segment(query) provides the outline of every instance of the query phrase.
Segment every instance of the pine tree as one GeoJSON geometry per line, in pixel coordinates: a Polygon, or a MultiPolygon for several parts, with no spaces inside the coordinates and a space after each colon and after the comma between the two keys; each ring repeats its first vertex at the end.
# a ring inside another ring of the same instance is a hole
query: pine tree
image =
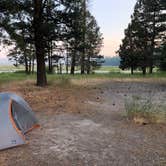
{"type": "MultiPolygon", "coordinates": [[[[132,43],[133,48],[129,49],[130,44],[129,44],[127,39],[130,38],[130,33],[125,34],[125,38],[120,48],[120,52],[119,52],[122,59],[121,63],[121,67],[124,68],[134,63],[134,62],[136,58],[137,63],[136,67],[142,69],[144,75],[146,72],[147,67],[149,67],[149,73],[152,73],[154,67],[156,63],[156,61],[158,54],[155,53],[158,48],[162,45],[166,30],[165,27],[166,23],[165,22],[165,10],[166,12],[165,2],[162,0],[137,0],[137,2],[135,6],[134,13],[132,16],[131,24],[130,29],[132,36],[132,43]],[[135,57],[131,62],[131,55],[132,53],[135,57]]],[[[129,33],[129,29],[128,27],[128,31],[129,33]]]]}
{"type": "Polygon", "coordinates": [[[131,74],[135,73],[134,72],[134,68],[135,70],[138,66],[138,52],[136,46],[134,42],[135,42],[135,38],[134,34],[135,35],[133,31],[133,25],[131,24],[129,24],[127,29],[125,31],[125,37],[122,41],[122,45],[120,45],[120,50],[119,48],[118,53],[121,59],[120,67],[122,70],[127,69],[131,69],[131,74]]]}
{"type": "Polygon", "coordinates": [[[62,32],[63,40],[66,44],[68,52],[68,56],[69,54],[71,58],[71,69],[70,73],[73,74],[74,74],[75,70],[75,68],[80,57],[81,48],[82,32],[82,16],[81,12],[82,8],[80,0],[66,0],[62,3],[64,7],[63,16],[63,22],[65,23],[65,27],[63,33],[62,32]]]}
{"type": "Polygon", "coordinates": [[[87,28],[86,26],[85,43],[85,48],[84,48],[86,53],[85,56],[85,67],[87,74],[90,74],[92,68],[95,69],[95,67],[99,67],[103,61],[103,57],[99,54],[103,43],[103,39],[102,34],[100,31],[100,28],[97,23],[96,19],[92,16],[90,12],[87,12],[87,17],[86,22],[87,28]]]}
{"type": "MultiPolygon", "coordinates": [[[[162,23],[161,25],[161,20],[163,13],[163,2],[160,0],[145,0],[144,2],[143,0],[144,9],[144,13],[148,27],[147,26],[148,31],[149,41],[148,48],[149,46],[149,54],[148,58],[149,68],[150,69],[149,72],[151,74],[155,65],[155,50],[158,46],[158,42],[155,41],[159,41],[161,39],[161,35],[160,34],[164,31],[161,29],[162,23]]],[[[160,44],[161,46],[161,43],[160,44]]]]}
{"type": "Polygon", "coordinates": [[[131,18],[132,18],[131,22],[125,32],[125,37],[122,42],[122,44],[118,52],[120,57],[121,57],[121,61],[120,68],[124,69],[129,68],[131,68],[131,72],[133,75],[133,70],[136,68],[140,67],[142,70],[144,75],[145,73],[146,75],[147,59],[147,35],[147,28],[146,30],[147,25],[143,14],[143,9],[142,0],[138,0],[138,1],[135,6],[134,13],[131,18]]]}
{"type": "Polygon", "coordinates": [[[90,68],[91,66],[90,61],[90,57],[99,54],[102,43],[102,35],[95,19],[91,14],[86,8],[86,5],[84,0],[67,0],[62,2],[65,8],[64,11],[64,21],[66,25],[66,27],[63,34],[63,38],[66,46],[67,51],[67,55],[71,57],[71,74],[74,74],[76,65],[81,67],[81,74],[84,74],[88,67],[88,73],[90,72],[90,68]],[[89,67],[86,66],[88,65],[89,67]]]}
{"type": "Polygon", "coordinates": [[[166,43],[165,43],[159,48],[158,57],[159,57],[157,61],[158,62],[158,66],[161,71],[166,71],[166,43]]]}

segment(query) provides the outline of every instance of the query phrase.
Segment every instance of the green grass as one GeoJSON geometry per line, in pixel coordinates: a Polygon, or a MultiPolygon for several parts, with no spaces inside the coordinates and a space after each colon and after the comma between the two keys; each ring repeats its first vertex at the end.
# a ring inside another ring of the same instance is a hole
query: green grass
{"type": "Polygon", "coordinates": [[[97,70],[98,72],[98,70],[101,71],[107,71],[111,73],[115,73],[113,72],[117,73],[120,73],[122,71],[118,68],[120,67],[107,66],[102,66],[101,68],[97,70]]]}
{"type": "Polygon", "coordinates": [[[34,76],[30,75],[26,75],[25,73],[21,72],[17,72],[15,73],[0,73],[0,83],[5,83],[15,81],[19,81],[29,79],[33,79],[36,77],[33,75],[34,76]]]}
{"type": "MultiPolygon", "coordinates": [[[[114,73],[119,74],[117,73],[125,74],[129,74],[130,76],[131,72],[130,70],[122,70],[117,66],[118,67],[114,66],[116,67],[110,66],[102,66],[102,67],[96,70],[97,71],[106,71],[110,73],[114,73]]],[[[158,68],[154,68],[153,71],[153,72],[157,74],[161,73],[163,72],[160,72],[158,68]]],[[[141,74],[142,76],[142,71],[138,70],[136,70],[135,69],[134,74],[141,74]]],[[[147,71],[148,73],[148,70],[147,71]]]]}
{"type": "Polygon", "coordinates": [[[4,72],[9,71],[10,72],[11,71],[15,71],[24,70],[24,66],[22,65],[21,65],[17,67],[16,67],[13,65],[0,65],[0,70],[1,72],[6,71],[4,72]]]}
{"type": "MultiPolygon", "coordinates": [[[[118,67],[113,67],[105,66],[101,67],[100,71],[110,71],[107,73],[97,73],[88,75],[84,75],[76,74],[74,76],[69,74],[68,75],[66,74],[61,75],[59,74],[47,74],[48,82],[51,82],[55,80],[60,80],[63,82],[69,82],[70,79],[89,79],[98,78],[105,79],[105,78],[109,79],[118,78],[122,79],[126,79],[139,78],[137,79],[146,78],[153,78],[157,79],[166,78],[166,72],[160,72],[156,70],[152,75],[148,74],[144,76],[140,73],[139,72],[132,75],[130,73],[126,72],[121,72],[121,71],[118,67]]],[[[36,75],[26,75],[23,71],[23,66],[20,66],[18,69],[20,69],[16,72],[12,72],[6,73],[6,71],[11,71],[16,69],[14,66],[0,66],[0,70],[1,72],[5,71],[5,73],[0,73],[0,83],[7,82],[15,81],[19,81],[28,79],[32,79],[34,80],[36,79],[36,75]]]]}
{"type": "MultiPolygon", "coordinates": [[[[139,79],[144,78],[155,78],[159,79],[162,78],[166,78],[166,72],[156,72],[150,75],[151,74],[146,74],[148,75],[144,76],[140,73],[136,73],[133,75],[132,75],[129,73],[125,73],[117,72],[120,70],[116,67],[105,67],[101,68],[101,71],[107,69],[107,68],[111,70],[110,71],[109,73],[99,73],[87,75],[82,75],[78,74],[72,75],[68,74],[70,75],[65,74],[61,75],[57,74],[48,74],[47,77],[49,82],[51,82],[55,80],[62,80],[67,83],[70,79],[89,79],[94,78],[107,79],[120,78],[125,79],[130,78],[128,79],[137,78],[139,79]]],[[[26,75],[23,71],[19,70],[21,71],[5,73],[0,73],[0,83],[12,81],[18,81],[30,79],[35,79],[36,77],[36,75],[26,75]]],[[[8,68],[7,66],[6,69],[8,68]]]]}
{"type": "MultiPolygon", "coordinates": [[[[52,79],[52,77],[56,79],[57,78],[65,77],[70,78],[140,78],[144,77],[149,78],[166,77],[166,72],[161,72],[156,68],[154,69],[154,73],[151,75],[148,74],[145,76],[142,75],[141,71],[135,71],[134,75],[131,75],[129,70],[122,71],[119,67],[106,66],[102,66],[101,68],[96,70],[96,71],[100,71],[101,73],[96,72],[95,74],[91,74],[87,76],[87,75],[82,76],[79,74],[75,74],[75,76],[68,75],[64,74],[63,76],[55,74],[50,76],[52,79]],[[105,71],[109,73],[104,73],[105,71]]],[[[17,74],[24,70],[24,66],[15,67],[11,65],[4,65],[0,66],[0,72],[5,72],[9,71],[10,72],[14,71],[17,73],[12,73],[13,77],[17,77],[17,74]]],[[[4,73],[3,75],[5,75],[4,73]]],[[[19,75],[18,77],[20,77],[19,75]]]]}

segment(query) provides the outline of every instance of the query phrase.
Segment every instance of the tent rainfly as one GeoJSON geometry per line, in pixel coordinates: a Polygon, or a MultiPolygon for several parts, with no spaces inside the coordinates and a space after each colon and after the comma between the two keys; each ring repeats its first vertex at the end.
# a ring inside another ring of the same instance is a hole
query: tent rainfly
{"type": "Polygon", "coordinates": [[[39,127],[39,125],[37,120],[32,110],[26,101],[22,98],[12,93],[0,93],[0,150],[13,147],[20,145],[25,144],[25,134],[30,131],[34,128],[39,127]]]}

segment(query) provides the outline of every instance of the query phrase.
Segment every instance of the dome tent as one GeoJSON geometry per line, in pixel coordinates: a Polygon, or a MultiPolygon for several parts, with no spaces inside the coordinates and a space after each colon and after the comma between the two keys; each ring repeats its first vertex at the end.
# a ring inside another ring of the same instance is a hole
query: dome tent
{"type": "Polygon", "coordinates": [[[8,148],[13,147],[20,145],[25,144],[25,134],[30,131],[34,128],[39,126],[38,122],[34,114],[26,101],[20,97],[12,93],[0,93],[0,150],[8,148]]]}

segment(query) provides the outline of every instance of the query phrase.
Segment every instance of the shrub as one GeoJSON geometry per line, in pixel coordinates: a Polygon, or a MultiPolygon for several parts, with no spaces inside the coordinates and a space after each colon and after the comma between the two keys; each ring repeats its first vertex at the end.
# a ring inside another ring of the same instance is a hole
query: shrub
{"type": "Polygon", "coordinates": [[[164,103],[156,103],[152,102],[152,98],[151,96],[147,98],[142,98],[138,96],[134,96],[131,98],[126,100],[125,103],[125,107],[128,119],[133,121],[136,123],[144,124],[153,123],[166,123],[166,104],[164,103]]]}

